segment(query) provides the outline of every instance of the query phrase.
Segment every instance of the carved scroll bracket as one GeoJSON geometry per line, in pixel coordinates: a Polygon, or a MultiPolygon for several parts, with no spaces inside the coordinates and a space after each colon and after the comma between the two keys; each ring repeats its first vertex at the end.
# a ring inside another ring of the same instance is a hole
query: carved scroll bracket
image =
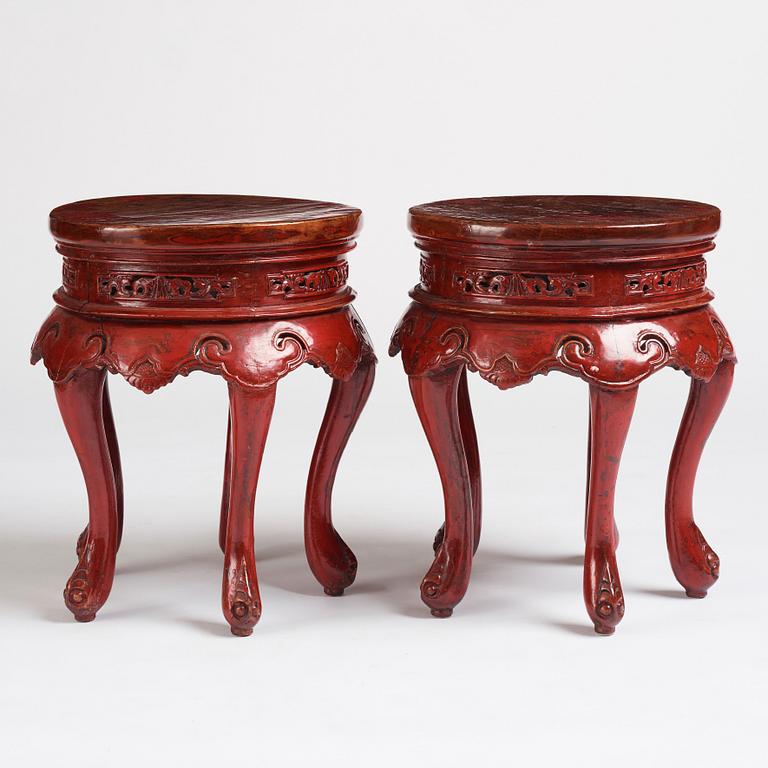
{"type": "Polygon", "coordinates": [[[460,363],[502,389],[527,383],[536,375],[558,370],[580,376],[584,380],[612,389],[632,387],[662,367],[669,366],[683,370],[693,377],[708,381],[724,359],[734,359],[732,345],[720,320],[710,307],[641,321],[540,322],[491,320],[458,316],[437,312],[414,302],[401,320],[392,338],[390,356],[401,352],[406,373],[417,376],[460,363]]]}
{"type": "Polygon", "coordinates": [[[245,387],[268,387],[303,363],[322,368],[332,377],[347,380],[361,364],[372,365],[376,360],[369,338],[356,312],[350,306],[342,310],[287,320],[265,320],[231,323],[193,323],[183,324],[137,323],[94,320],[56,307],[43,325],[33,344],[31,358],[33,364],[43,359],[51,380],[60,383],[69,379],[82,369],[105,368],[124,377],[132,385],[148,394],[169,383],[178,375],[186,376],[194,370],[209,371],[245,387]]]}

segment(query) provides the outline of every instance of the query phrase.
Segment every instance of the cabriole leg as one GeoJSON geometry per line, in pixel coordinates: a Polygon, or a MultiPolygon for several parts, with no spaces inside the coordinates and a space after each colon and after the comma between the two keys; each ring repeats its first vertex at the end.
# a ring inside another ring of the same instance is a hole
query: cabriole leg
{"type": "Polygon", "coordinates": [[[587,500],[586,543],[583,586],[585,603],[596,632],[611,635],[624,614],[624,600],[615,557],[616,539],[614,521],[614,492],[622,451],[633,413],[638,388],[615,391],[605,390],[593,385],[590,389],[590,443],[589,484],[587,500]]]}
{"type": "Polygon", "coordinates": [[[337,469],[344,449],[369,395],[374,379],[375,366],[372,359],[363,359],[349,380],[334,379],[328,403],[316,444],[308,477],[305,506],[305,551],[311,570],[328,595],[339,596],[354,582],[357,569],[357,559],[333,526],[331,511],[332,491],[337,469]]]}
{"type": "Polygon", "coordinates": [[[105,430],[103,397],[106,369],[78,371],[68,382],[55,384],[56,399],[67,431],[79,461],[87,488],[89,519],[86,538],[81,549],[78,563],[64,590],[65,603],[78,621],[85,622],[93,620],[110,593],[114,577],[115,561],[118,539],[118,499],[113,464],[105,430]]]}
{"type": "MultiPolygon", "coordinates": [[[[592,420],[591,405],[591,397],[588,418],[588,440],[587,453],[585,505],[584,524],[584,536],[586,541],[587,529],[587,514],[589,499],[589,492],[591,472],[591,457],[592,435],[591,424],[592,420]]],[[[614,518],[613,528],[614,534],[614,543],[615,549],[618,549],[619,543],[619,533],[617,525],[614,518]]]]}
{"type": "Polygon", "coordinates": [[[231,441],[231,417],[228,413],[228,420],[226,442],[222,496],[220,512],[219,535],[219,545],[223,553],[225,551],[226,531],[230,499],[231,467],[232,448],[231,441]]]}
{"type": "Polygon", "coordinates": [[[719,558],[707,543],[693,519],[693,493],[696,473],[704,447],[729,395],[734,372],[734,361],[727,360],[722,362],[709,382],[692,378],[690,391],[671,459],[667,483],[665,516],[668,553],[674,574],[689,597],[703,598],[719,576],[719,558]]]}
{"type": "MultiPolygon", "coordinates": [[[[469,395],[466,368],[463,367],[459,384],[458,397],[459,420],[470,479],[473,513],[473,554],[477,552],[482,528],[482,490],[479,451],[475,427],[469,395]]],[[[444,525],[441,525],[434,539],[433,549],[436,553],[444,537],[444,525]]]]}
{"type": "MultiPolygon", "coordinates": [[[[123,531],[124,504],[123,481],[119,448],[109,394],[108,377],[105,375],[102,402],[104,428],[113,470],[117,499],[118,530],[117,547],[119,551],[123,531]]],[[[79,558],[82,554],[87,540],[88,528],[87,525],[78,538],[76,549],[79,558]]]]}
{"type": "Polygon", "coordinates": [[[275,400],[276,385],[248,388],[230,383],[231,456],[229,512],[224,545],[224,570],[222,592],[222,605],[225,618],[229,622],[233,635],[249,636],[261,616],[261,605],[255,564],[253,519],[255,498],[259,471],[275,400]]]}
{"type": "Polygon", "coordinates": [[[437,373],[408,377],[413,399],[435,459],[442,482],[445,506],[445,535],[437,550],[434,562],[422,581],[421,590],[422,599],[430,608],[433,616],[448,617],[465,594],[470,577],[473,549],[473,522],[471,485],[465,447],[461,429],[458,400],[462,368],[457,366],[437,373]]]}

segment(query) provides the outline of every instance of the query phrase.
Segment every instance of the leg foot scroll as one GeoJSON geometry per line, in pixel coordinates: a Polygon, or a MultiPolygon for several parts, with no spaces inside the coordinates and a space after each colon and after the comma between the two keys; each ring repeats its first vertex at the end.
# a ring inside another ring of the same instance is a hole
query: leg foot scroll
{"type": "Polygon", "coordinates": [[[586,544],[583,587],[585,604],[598,634],[612,634],[624,615],[624,600],[615,555],[617,540],[614,522],[614,494],[620,459],[635,404],[637,388],[622,390],[605,390],[593,385],[590,389],[590,452],[586,523],[586,544]]]}
{"type": "Polygon", "coordinates": [[[703,598],[719,576],[720,561],[693,520],[693,493],[696,473],[705,444],[724,406],[731,388],[735,362],[725,359],[709,382],[693,378],[689,396],[671,459],[667,484],[665,520],[668,552],[674,574],[690,598],[703,598]]]}

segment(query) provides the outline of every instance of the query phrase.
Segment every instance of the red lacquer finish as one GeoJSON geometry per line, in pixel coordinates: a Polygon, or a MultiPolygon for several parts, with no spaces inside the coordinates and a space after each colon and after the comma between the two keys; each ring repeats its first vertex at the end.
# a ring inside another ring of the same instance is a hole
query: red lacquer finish
{"type": "Polygon", "coordinates": [[[659,368],[671,365],[692,377],[692,388],[670,467],[666,512],[668,546],[674,573],[690,596],[702,597],[718,576],[719,562],[692,520],[693,481],[703,446],[728,395],[735,357],[726,329],[709,304],[704,254],[712,249],[720,218],[719,209],[702,203],[654,198],[579,196],[541,196],[441,201],[411,208],[409,223],[421,255],[419,283],[411,293],[414,300],[392,336],[391,355],[401,352],[416,406],[438,466],[445,494],[446,522],[435,538],[436,558],[422,585],[422,598],[436,616],[448,616],[463,597],[480,533],[480,474],[477,444],[465,379],[469,370],[503,389],[527,383],[536,375],[556,370],[580,377],[590,386],[590,415],[585,532],[584,596],[589,614],[598,633],[611,634],[624,614],[624,600],[616,560],[617,533],[613,517],[613,495],[619,463],[639,384],[659,368]]]}
{"type": "Polygon", "coordinates": [[[328,594],[338,595],[354,581],[357,563],[331,522],[331,490],[342,451],[368,396],[373,380],[375,359],[366,331],[350,303],[355,296],[347,284],[347,258],[359,227],[360,211],[346,206],[313,201],[237,196],[164,195],[82,201],[53,210],[50,225],[63,259],[63,284],[54,297],[58,305],[41,327],[32,347],[32,363],[42,359],[55,386],[61,413],[83,470],[89,497],[89,524],[78,541],[78,565],[65,590],[65,602],[78,620],[91,621],[110,593],[123,522],[123,483],[117,439],[106,383],[106,372],[118,373],[147,394],[196,369],[221,375],[229,384],[230,406],[219,540],[225,559],[222,598],[223,612],[235,635],[249,635],[262,613],[253,548],[253,514],[258,475],[279,379],[306,362],[322,369],[334,379],[326,416],[321,427],[308,481],[305,540],[310,567],[328,594]]]}

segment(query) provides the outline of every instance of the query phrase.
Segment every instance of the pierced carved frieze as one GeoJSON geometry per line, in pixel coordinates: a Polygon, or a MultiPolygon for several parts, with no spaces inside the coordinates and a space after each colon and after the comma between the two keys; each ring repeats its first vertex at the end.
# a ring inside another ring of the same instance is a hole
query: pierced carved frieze
{"type": "Polygon", "coordinates": [[[204,300],[213,301],[233,297],[236,290],[236,279],[210,276],[174,275],[156,275],[125,273],[109,273],[97,276],[97,289],[99,295],[117,299],[126,299],[142,301],[204,300]]]}
{"type": "Polygon", "coordinates": [[[419,266],[420,282],[424,289],[429,290],[434,285],[435,279],[435,270],[434,265],[430,263],[427,259],[421,258],[419,266]]]}
{"type": "Polygon", "coordinates": [[[311,294],[320,294],[332,292],[345,285],[348,278],[348,264],[344,262],[337,265],[309,271],[298,271],[269,274],[267,278],[269,295],[282,295],[287,298],[311,294]]]}
{"type": "Polygon", "coordinates": [[[487,297],[558,298],[571,299],[593,295],[594,279],[593,275],[581,275],[573,273],[565,273],[539,274],[480,269],[465,267],[453,274],[453,286],[458,291],[466,294],[487,297]]]}
{"type": "Polygon", "coordinates": [[[465,318],[458,324],[454,315],[438,313],[415,302],[402,319],[391,339],[390,355],[401,352],[406,373],[417,376],[457,364],[463,364],[503,390],[527,382],[535,375],[557,370],[577,375],[589,382],[615,389],[632,387],[665,365],[681,369],[695,378],[709,381],[723,360],[733,358],[733,348],[723,340],[724,328],[709,307],[683,315],[677,314],[649,321],[577,323],[557,320],[530,322],[499,322],[485,319],[465,318]]]}
{"type": "Polygon", "coordinates": [[[64,258],[62,264],[62,285],[66,291],[71,291],[77,288],[78,280],[78,270],[71,260],[64,258]]]}
{"type": "Polygon", "coordinates": [[[647,270],[639,273],[626,275],[625,280],[625,294],[629,296],[652,296],[664,294],[670,294],[704,288],[706,280],[706,262],[702,261],[674,269],[662,270],[647,270]]]}

